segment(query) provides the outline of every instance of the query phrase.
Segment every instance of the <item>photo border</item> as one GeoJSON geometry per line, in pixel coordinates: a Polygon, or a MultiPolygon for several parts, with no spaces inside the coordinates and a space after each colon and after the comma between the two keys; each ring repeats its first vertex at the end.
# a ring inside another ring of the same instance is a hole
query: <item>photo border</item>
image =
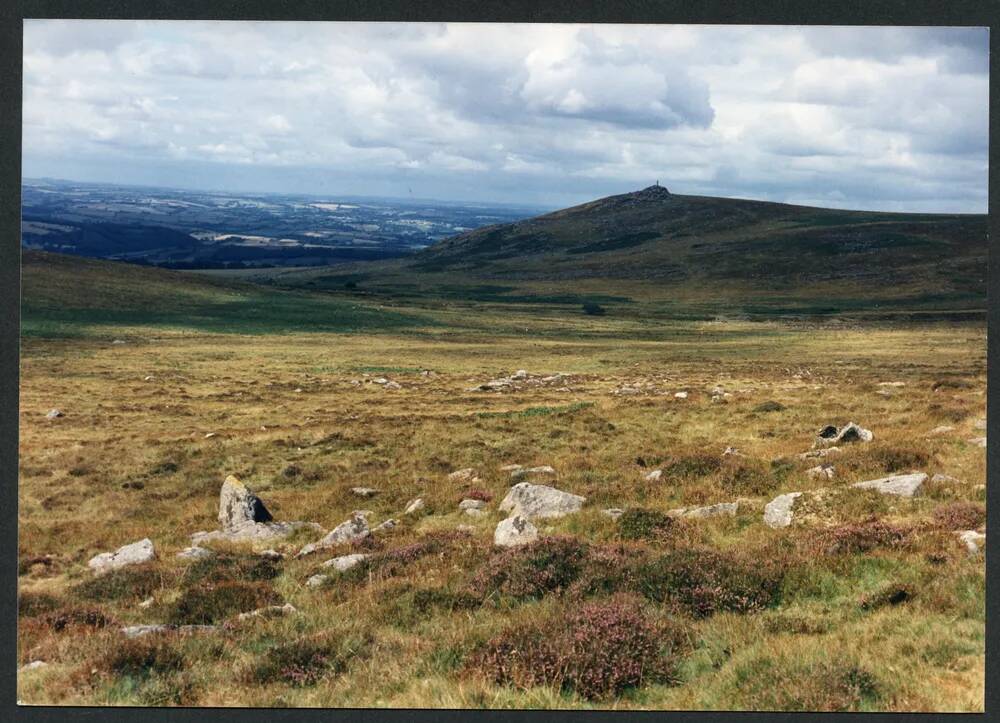
{"type": "MultiPolygon", "coordinates": [[[[273,0],[20,0],[0,4],[0,126],[0,506],[0,648],[5,665],[0,666],[0,720],[35,721],[251,721],[255,722],[362,721],[367,723],[481,721],[512,723],[585,721],[800,721],[819,717],[830,722],[878,719],[925,721],[993,720],[1000,709],[1000,684],[986,687],[984,714],[888,713],[815,713],[534,710],[372,709],[129,708],[38,706],[16,706],[17,481],[19,348],[22,28],[23,18],[247,20],[468,21],[485,22],[587,22],[780,25],[894,25],[983,26],[991,28],[990,49],[990,137],[994,139],[1000,118],[996,104],[1000,79],[1000,5],[991,0],[856,0],[852,2],[733,0],[645,0],[611,3],[592,0],[562,0],[544,3],[516,0],[490,4],[452,0],[365,0],[277,2],[273,0]]],[[[986,681],[997,672],[1000,649],[1000,612],[996,590],[997,569],[1000,564],[1000,538],[987,535],[986,681]]],[[[994,393],[1000,349],[1000,304],[988,305],[987,416],[988,438],[1000,439],[1000,395],[994,393]]],[[[999,151],[991,142],[989,150],[989,209],[997,208],[999,151]]],[[[996,253],[989,253],[988,299],[1000,298],[996,253]]],[[[995,444],[987,449],[987,479],[1000,480],[995,444]]],[[[988,510],[1000,510],[1000,482],[986,488],[988,510]]],[[[997,222],[991,213],[988,220],[991,252],[996,250],[997,222]]]]}

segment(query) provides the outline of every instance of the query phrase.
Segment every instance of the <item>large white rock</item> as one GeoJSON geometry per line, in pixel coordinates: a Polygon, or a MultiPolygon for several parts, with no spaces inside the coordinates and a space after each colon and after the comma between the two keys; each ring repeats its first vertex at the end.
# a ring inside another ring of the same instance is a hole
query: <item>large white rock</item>
{"type": "Polygon", "coordinates": [[[364,515],[354,514],[352,518],[338,525],[319,541],[305,545],[296,555],[300,557],[311,553],[315,551],[332,547],[364,538],[371,534],[371,530],[364,515]]]}
{"type": "Polygon", "coordinates": [[[494,538],[494,544],[503,547],[514,547],[530,543],[538,539],[538,530],[528,519],[520,515],[515,515],[500,522],[495,529],[494,538]]]}
{"type": "Polygon", "coordinates": [[[561,517],[578,511],[587,499],[581,496],[561,491],[552,487],[522,482],[513,486],[498,507],[502,511],[522,515],[529,518],[550,518],[561,517]]]}
{"type": "Polygon", "coordinates": [[[796,500],[803,494],[800,492],[791,492],[776,497],[765,506],[763,516],[763,522],[772,528],[784,528],[791,524],[793,517],[793,510],[796,500]]]}
{"type": "Polygon", "coordinates": [[[924,473],[911,473],[913,474],[897,475],[856,483],[850,486],[860,489],[871,489],[886,494],[907,497],[913,497],[921,493],[923,484],[927,481],[928,475],[924,473]]]}
{"type": "Polygon", "coordinates": [[[970,530],[957,533],[960,541],[965,545],[970,555],[974,555],[978,553],[982,545],[985,545],[986,535],[974,530],[970,530]]]}
{"type": "Polygon", "coordinates": [[[218,519],[222,530],[234,530],[248,524],[268,522],[272,520],[272,516],[257,496],[234,475],[229,475],[225,480],[220,491],[218,519]]]}
{"type": "Polygon", "coordinates": [[[325,561],[321,566],[325,568],[332,568],[339,572],[345,572],[355,567],[371,555],[358,553],[359,554],[351,554],[338,557],[325,561]]]}
{"type": "Polygon", "coordinates": [[[128,566],[148,562],[155,559],[155,552],[152,540],[145,538],[140,541],[123,546],[113,552],[98,554],[89,560],[88,565],[96,574],[101,574],[128,566]]]}

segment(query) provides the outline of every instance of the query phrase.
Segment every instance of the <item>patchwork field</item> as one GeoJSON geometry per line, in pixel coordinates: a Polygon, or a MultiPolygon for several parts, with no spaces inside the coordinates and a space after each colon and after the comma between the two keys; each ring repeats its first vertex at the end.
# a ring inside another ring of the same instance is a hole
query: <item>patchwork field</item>
{"type": "Polygon", "coordinates": [[[970,551],[957,533],[985,529],[985,323],[675,320],[640,302],[626,313],[586,316],[576,304],[517,304],[499,300],[395,301],[284,291],[152,271],[29,254],[25,266],[20,417],[18,698],[27,704],[134,705],[980,711],[984,693],[985,573],[983,553],[970,551]],[[207,543],[211,557],[178,559],[193,533],[217,528],[220,485],[233,474],[258,494],[277,521],[313,521],[323,528],[260,544],[207,543]],[[514,483],[527,480],[587,498],[578,513],[533,521],[540,539],[511,549],[493,546],[501,503],[514,483]],[[145,538],[154,542],[156,560],[95,576],[86,564],[93,556],[145,538]],[[362,510],[374,531],[362,539],[299,557],[295,553],[362,510]],[[822,427],[853,422],[873,432],[873,440],[839,444],[840,453],[807,458],[822,427]],[[852,483],[911,472],[929,475],[913,498],[854,488],[852,483]],[[788,492],[804,492],[787,528],[764,524],[764,505],[788,492]],[[675,509],[739,502],[734,515],[668,516],[675,509]],[[127,637],[122,628],[144,624],[208,625],[127,637]],[[321,563],[348,554],[369,555],[342,573],[321,563]],[[239,614],[288,603],[295,612],[239,618],[239,614]],[[514,480],[509,465],[553,468],[514,480]],[[485,502],[477,516],[459,508],[465,498],[485,502]]]}

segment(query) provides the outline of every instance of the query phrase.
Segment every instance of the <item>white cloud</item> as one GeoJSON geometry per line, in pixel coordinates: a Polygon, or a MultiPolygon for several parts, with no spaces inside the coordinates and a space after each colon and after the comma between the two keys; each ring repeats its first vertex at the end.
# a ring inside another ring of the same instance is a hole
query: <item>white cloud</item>
{"type": "Polygon", "coordinates": [[[405,195],[524,202],[558,206],[644,185],[657,178],[676,191],[782,200],[821,199],[842,207],[984,211],[986,206],[988,95],[986,30],[962,28],[887,28],[311,23],[29,20],[24,23],[24,174],[278,191],[405,195]]]}

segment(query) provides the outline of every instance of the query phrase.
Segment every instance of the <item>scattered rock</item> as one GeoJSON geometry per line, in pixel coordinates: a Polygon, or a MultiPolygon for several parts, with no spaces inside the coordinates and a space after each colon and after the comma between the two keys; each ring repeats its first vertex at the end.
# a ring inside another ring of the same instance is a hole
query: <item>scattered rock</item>
{"type": "Polygon", "coordinates": [[[966,547],[970,555],[976,555],[985,544],[986,534],[973,530],[969,530],[956,533],[961,541],[966,547]]]}
{"type": "Polygon", "coordinates": [[[371,530],[364,515],[355,513],[351,518],[336,527],[320,540],[306,545],[297,553],[297,557],[301,557],[315,551],[362,539],[370,535],[371,530]]]}
{"type": "Polygon", "coordinates": [[[937,473],[932,476],[930,481],[934,484],[961,484],[960,480],[947,474],[937,473]]]}
{"type": "Polygon", "coordinates": [[[502,521],[498,524],[494,534],[494,545],[504,547],[512,547],[530,543],[538,539],[538,530],[529,520],[520,515],[515,515],[502,521]]]}
{"type": "Polygon", "coordinates": [[[816,449],[800,454],[799,459],[806,459],[823,458],[830,455],[840,454],[843,451],[838,447],[830,447],[824,448],[816,449]]]}
{"type": "Polygon", "coordinates": [[[458,524],[455,529],[460,532],[471,533],[477,529],[474,526],[465,524],[458,524]]]}
{"type": "Polygon", "coordinates": [[[974,429],[981,431],[985,431],[987,428],[987,420],[984,418],[977,420],[974,424],[974,429]]]}
{"type": "Polygon", "coordinates": [[[355,495],[364,498],[369,498],[374,496],[377,494],[377,490],[373,488],[365,487],[352,487],[351,492],[355,495]]]}
{"type": "Polygon", "coordinates": [[[65,416],[61,410],[57,409],[51,409],[45,416],[49,419],[61,418],[65,416]]]}
{"type": "Polygon", "coordinates": [[[487,505],[483,500],[467,498],[469,499],[463,499],[459,504],[459,509],[464,510],[481,510],[487,505]]]}
{"type": "Polygon", "coordinates": [[[807,475],[812,479],[820,479],[833,480],[835,473],[835,469],[833,465],[829,464],[821,464],[806,471],[807,475]]]}
{"type": "Polygon", "coordinates": [[[259,556],[264,559],[272,561],[279,561],[285,558],[285,555],[282,553],[273,549],[268,549],[259,553],[259,556]]]}
{"type": "Polygon", "coordinates": [[[738,510],[739,506],[738,502],[730,503],[719,503],[707,506],[684,508],[678,508],[669,510],[666,514],[672,517],[680,517],[700,519],[722,516],[734,516],[738,510]]]}
{"type": "Polygon", "coordinates": [[[746,456],[736,448],[731,446],[726,448],[722,454],[722,459],[731,458],[739,458],[746,456]]]}
{"type": "Polygon", "coordinates": [[[392,529],[398,524],[397,520],[393,519],[388,519],[373,528],[372,531],[373,532],[392,529]]]}
{"type": "Polygon", "coordinates": [[[905,497],[914,497],[921,493],[924,482],[928,479],[928,475],[924,473],[913,473],[909,474],[898,475],[851,484],[852,488],[865,489],[871,489],[881,493],[905,497]]]}
{"type": "Polygon", "coordinates": [[[679,391],[674,394],[675,399],[687,399],[688,397],[688,392],[684,391],[679,391]]]}
{"type": "Polygon", "coordinates": [[[402,388],[402,385],[395,381],[387,381],[383,386],[384,389],[388,389],[397,390],[402,388]]]}
{"type": "Polygon", "coordinates": [[[43,668],[49,665],[47,662],[40,660],[36,660],[18,668],[18,672],[21,673],[27,672],[43,668]]]}
{"type": "Polygon", "coordinates": [[[500,467],[500,471],[511,472],[523,469],[523,466],[519,464],[510,464],[500,467]]]}
{"type": "Polygon", "coordinates": [[[567,514],[577,512],[582,506],[586,498],[581,496],[561,491],[552,487],[522,482],[513,486],[499,506],[500,511],[510,512],[530,518],[546,518],[561,517],[567,514]]]}
{"type": "Polygon", "coordinates": [[[511,479],[521,479],[525,477],[539,475],[555,475],[556,473],[553,467],[547,465],[528,468],[520,467],[511,471],[511,479]]]}
{"type": "Polygon", "coordinates": [[[217,626],[213,625],[184,625],[162,624],[148,624],[146,625],[139,625],[129,626],[122,628],[122,633],[128,638],[135,638],[154,633],[169,632],[178,632],[184,634],[189,634],[199,632],[211,632],[217,630],[217,626]]]}
{"type": "Polygon", "coordinates": [[[143,381],[152,381],[155,379],[154,376],[150,375],[148,375],[143,378],[143,381]]]}
{"type": "Polygon", "coordinates": [[[888,382],[879,382],[877,386],[884,387],[902,387],[906,385],[905,382],[899,381],[892,381],[888,382]]]}
{"type": "Polygon", "coordinates": [[[249,612],[240,613],[235,617],[239,621],[245,621],[249,619],[281,617],[296,613],[298,612],[296,608],[289,603],[282,605],[273,605],[259,608],[249,612]]]}
{"type": "Polygon", "coordinates": [[[191,546],[179,551],[176,555],[177,558],[182,559],[194,560],[209,557],[211,557],[214,553],[209,549],[197,546],[191,546]]]}
{"type": "Polygon", "coordinates": [[[624,509],[618,508],[609,508],[602,510],[602,514],[603,514],[615,520],[616,520],[624,514],[624,509]]]}
{"type": "Polygon", "coordinates": [[[931,430],[928,434],[931,435],[939,435],[948,433],[954,431],[955,427],[945,425],[941,425],[931,430]]]}
{"type": "Polygon", "coordinates": [[[259,498],[234,475],[228,475],[224,481],[220,491],[218,517],[220,525],[223,530],[231,530],[239,528],[247,524],[268,522],[272,520],[272,516],[259,498]]]}
{"type": "Polygon", "coordinates": [[[123,546],[114,552],[108,553],[102,553],[91,558],[87,565],[97,574],[101,574],[127,566],[148,562],[155,559],[155,551],[152,541],[145,537],[143,540],[123,546]]]}
{"type": "Polygon", "coordinates": [[[151,607],[155,604],[155,597],[149,597],[144,600],[138,604],[138,607],[142,609],[147,609],[151,607]]]}
{"type": "Polygon", "coordinates": [[[316,588],[322,585],[329,577],[328,575],[317,574],[310,577],[306,582],[306,586],[310,588],[316,588]]]}
{"type": "Polygon", "coordinates": [[[217,433],[211,432],[209,432],[204,435],[204,439],[210,439],[215,437],[217,433]]]}
{"type": "Polygon", "coordinates": [[[423,498],[416,498],[409,503],[404,510],[404,514],[412,514],[420,510],[424,509],[425,505],[423,498]]]}
{"type": "Polygon", "coordinates": [[[764,507],[763,520],[765,524],[772,528],[784,528],[791,524],[793,517],[793,509],[797,499],[804,493],[798,492],[792,492],[777,496],[764,507]]]}
{"type": "Polygon", "coordinates": [[[863,428],[853,422],[851,422],[838,430],[835,426],[829,425],[820,430],[816,439],[816,446],[832,446],[845,443],[858,441],[863,442],[870,442],[874,439],[872,431],[863,428]]]}
{"type": "Polygon", "coordinates": [[[485,516],[487,514],[484,510],[476,508],[468,508],[464,510],[464,514],[468,516],[477,518],[485,516]]]}
{"type": "Polygon", "coordinates": [[[339,572],[344,572],[358,565],[370,556],[369,554],[351,554],[333,558],[322,563],[322,567],[327,568],[332,568],[339,572]]]}
{"type": "Polygon", "coordinates": [[[972,444],[980,447],[985,449],[987,446],[987,437],[974,437],[976,438],[971,438],[967,441],[972,444]]]}
{"type": "Polygon", "coordinates": [[[658,481],[661,479],[663,472],[660,468],[647,473],[644,477],[645,481],[654,482],[658,481]]]}
{"type": "Polygon", "coordinates": [[[448,480],[454,482],[470,482],[478,480],[475,468],[464,468],[451,473],[447,477],[448,480]]]}

